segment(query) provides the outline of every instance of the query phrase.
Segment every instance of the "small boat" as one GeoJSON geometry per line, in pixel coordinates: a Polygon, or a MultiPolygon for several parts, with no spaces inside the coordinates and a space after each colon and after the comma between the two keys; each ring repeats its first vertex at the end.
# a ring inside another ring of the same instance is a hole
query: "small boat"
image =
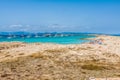
{"type": "Polygon", "coordinates": [[[37,35],[39,34],[35,34],[35,35],[36,38],[41,37],[37,35]]]}
{"type": "Polygon", "coordinates": [[[7,38],[10,39],[12,38],[12,35],[10,33],[7,38]]]}
{"type": "Polygon", "coordinates": [[[30,38],[32,36],[28,35],[27,38],[30,38]]]}

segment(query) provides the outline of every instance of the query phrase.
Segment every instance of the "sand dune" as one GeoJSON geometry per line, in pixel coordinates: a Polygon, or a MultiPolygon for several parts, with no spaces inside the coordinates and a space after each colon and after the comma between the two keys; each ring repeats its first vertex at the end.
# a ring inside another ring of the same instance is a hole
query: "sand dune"
{"type": "Polygon", "coordinates": [[[45,43],[47,44],[39,43],[33,43],[29,44],[25,43],[15,42],[7,43],[9,42],[0,43],[0,80],[84,80],[89,78],[90,77],[95,77],[100,79],[97,80],[103,80],[101,79],[100,78],[104,78],[109,77],[113,79],[110,80],[114,80],[113,78],[116,78],[116,80],[120,80],[120,37],[110,36],[105,36],[101,35],[103,36],[99,36],[96,38],[92,39],[92,41],[87,43],[81,44],[62,45],[58,44],[51,44],[45,43]],[[98,41],[102,42],[100,43],[96,42],[98,41]]]}

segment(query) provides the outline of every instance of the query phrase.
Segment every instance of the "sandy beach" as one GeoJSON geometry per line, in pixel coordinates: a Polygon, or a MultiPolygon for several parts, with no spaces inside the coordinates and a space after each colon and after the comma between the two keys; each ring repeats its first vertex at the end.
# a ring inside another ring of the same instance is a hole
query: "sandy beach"
{"type": "MultiPolygon", "coordinates": [[[[95,38],[90,38],[91,42],[89,42],[81,44],[72,44],[66,45],[47,43],[32,43],[12,42],[4,42],[0,43],[0,80],[89,80],[90,76],[91,77],[97,78],[94,80],[106,80],[107,77],[107,80],[120,80],[120,37],[102,35],[95,38]]],[[[90,79],[93,80],[95,79],[90,79]]]]}

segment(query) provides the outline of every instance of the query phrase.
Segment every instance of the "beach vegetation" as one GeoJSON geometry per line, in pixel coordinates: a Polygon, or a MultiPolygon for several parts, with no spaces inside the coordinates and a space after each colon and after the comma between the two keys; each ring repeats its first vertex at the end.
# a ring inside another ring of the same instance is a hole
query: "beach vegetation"
{"type": "Polygon", "coordinates": [[[34,53],[28,56],[35,58],[43,58],[44,56],[39,52],[35,53],[34,53]]]}
{"type": "Polygon", "coordinates": [[[101,65],[100,67],[100,65],[92,64],[86,64],[81,66],[82,69],[91,70],[104,70],[105,68],[106,67],[101,65]]]}
{"type": "Polygon", "coordinates": [[[54,53],[60,53],[67,52],[67,49],[63,48],[59,48],[61,49],[51,49],[45,50],[45,52],[54,53]]]}

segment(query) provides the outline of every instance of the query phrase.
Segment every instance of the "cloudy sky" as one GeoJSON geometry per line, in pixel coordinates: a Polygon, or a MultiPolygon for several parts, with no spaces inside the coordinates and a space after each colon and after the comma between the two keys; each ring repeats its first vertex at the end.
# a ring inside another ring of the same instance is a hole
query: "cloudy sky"
{"type": "Polygon", "coordinates": [[[108,33],[120,33],[120,0],[0,0],[0,31],[23,31],[42,32],[56,32],[54,31],[61,32],[66,32],[64,31],[71,32],[89,32],[108,33]]]}

